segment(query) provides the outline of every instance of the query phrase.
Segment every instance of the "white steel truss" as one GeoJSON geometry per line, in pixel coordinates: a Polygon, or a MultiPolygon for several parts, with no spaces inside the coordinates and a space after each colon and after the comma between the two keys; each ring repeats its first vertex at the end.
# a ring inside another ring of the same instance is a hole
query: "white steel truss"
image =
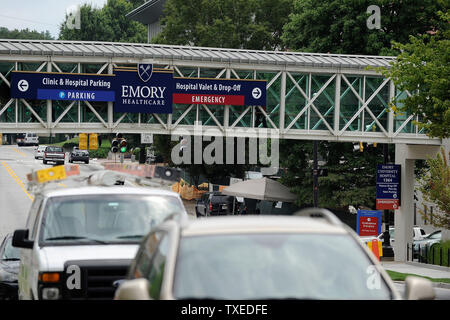
{"type": "MultiPolygon", "coordinates": [[[[250,51],[188,47],[79,42],[72,44],[55,41],[38,42],[29,41],[29,46],[59,46],[62,53],[48,51],[38,54],[24,50],[12,50],[12,45],[25,45],[25,39],[12,43],[7,40],[0,40],[0,132],[5,133],[33,132],[46,134],[91,132],[104,133],[141,133],[170,134],[179,128],[193,134],[197,125],[201,123],[204,127],[217,129],[223,136],[250,136],[249,129],[253,132],[263,131],[287,139],[423,144],[440,144],[441,140],[429,138],[412,123],[419,118],[409,115],[396,115],[390,108],[389,101],[411,94],[407,92],[399,92],[390,79],[384,79],[374,71],[365,69],[367,65],[388,65],[389,57],[373,57],[250,51]],[[101,74],[112,74],[115,66],[134,66],[138,63],[153,63],[159,67],[174,69],[174,76],[189,77],[204,77],[226,79],[267,79],[267,106],[210,106],[202,104],[174,105],[172,115],[114,113],[113,102],[97,103],[73,101],[61,107],[59,102],[50,100],[38,102],[12,98],[7,94],[10,86],[10,75],[13,70],[20,70],[75,73],[86,72],[101,74]],[[125,52],[134,50],[143,54],[136,54],[76,53],[68,50],[76,45],[97,52],[103,48],[125,52]],[[189,51],[193,56],[192,60],[187,58],[189,51]],[[149,56],[146,52],[157,52],[149,56]]],[[[208,131],[203,129],[203,134],[208,135],[208,131]]]]}

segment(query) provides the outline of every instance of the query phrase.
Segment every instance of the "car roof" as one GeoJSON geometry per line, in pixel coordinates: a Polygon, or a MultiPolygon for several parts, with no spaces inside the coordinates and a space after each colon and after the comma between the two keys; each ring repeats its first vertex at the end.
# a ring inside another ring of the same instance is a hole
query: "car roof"
{"type": "Polygon", "coordinates": [[[321,218],[316,218],[292,216],[234,216],[212,217],[201,219],[194,219],[186,221],[181,225],[181,230],[182,236],[195,236],[217,234],[261,233],[316,233],[339,234],[348,234],[348,231],[342,226],[332,224],[321,218]]]}
{"type": "Polygon", "coordinates": [[[153,195],[160,195],[178,197],[179,199],[179,194],[174,192],[161,189],[151,188],[130,187],[126,186],[83,186],[81,187],[60,188],[54,189],[44,189],[39,193],[45,197],[54,197],[65,196],[82,195],[105,194],[130,194],[153,195]]]}

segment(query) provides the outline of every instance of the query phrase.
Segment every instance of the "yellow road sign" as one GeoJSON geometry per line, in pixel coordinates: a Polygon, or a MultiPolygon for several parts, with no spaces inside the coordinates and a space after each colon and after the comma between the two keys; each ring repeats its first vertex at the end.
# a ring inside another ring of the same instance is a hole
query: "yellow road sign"
{"type": "Polygon", "coordinates": [[[64,165],[59,165],[61,166],[55,166],[51,168],[45,169],[40,170],[36,171],[36,177],[38,182],[41,183],[50,181],[55,180],[61,180],[66,178],[66,174],[64,165]]]}
{"type": "Polygon", "coordinates": [[[98,148],[98,135],[95,133],[90,133],[89,136],[89,150],[97,150],[98,148]]]}
{"type": "Polygon", "coordinates": [[[88,135],[85,133],[80,133],[79,136],[79,149],[82,150],[87,150],[88,146],[88,135]]]}

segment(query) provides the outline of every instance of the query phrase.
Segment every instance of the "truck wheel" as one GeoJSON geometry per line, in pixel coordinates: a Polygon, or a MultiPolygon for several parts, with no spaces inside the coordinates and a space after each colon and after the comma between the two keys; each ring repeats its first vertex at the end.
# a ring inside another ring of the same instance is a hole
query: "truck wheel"
{"type": "Polygon", "coordinates": [[[47,161],[45,160],[43,160],[43,164],[47,164],[47,161]]]}
{"type": "Polygon", "coordinates": [[[87,164],[89,164],[89,160],[88,160],[84,162],[87,164]]]}

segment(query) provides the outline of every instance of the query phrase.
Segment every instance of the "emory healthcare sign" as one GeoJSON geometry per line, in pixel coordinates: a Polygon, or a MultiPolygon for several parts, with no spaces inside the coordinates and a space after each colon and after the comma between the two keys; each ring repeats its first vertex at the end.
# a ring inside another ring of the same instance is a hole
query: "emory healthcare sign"
{"type": "Polygon", "coordinates": [[[105,101],[114,102],[114,111],[132,113],[172,113],[172,104],[202,104],[209,105],[266,106],[266,80],[215,79],[209,78],[183,78],[173,77],[173,69],[165,69],[155,68],[150,64],[138,64],[137,68],[133,67],[120,67],[114,68],[114,75],[70,73],[13,71],[11,77],[11,98],[50,100],[64,100],[105,101]]]}

